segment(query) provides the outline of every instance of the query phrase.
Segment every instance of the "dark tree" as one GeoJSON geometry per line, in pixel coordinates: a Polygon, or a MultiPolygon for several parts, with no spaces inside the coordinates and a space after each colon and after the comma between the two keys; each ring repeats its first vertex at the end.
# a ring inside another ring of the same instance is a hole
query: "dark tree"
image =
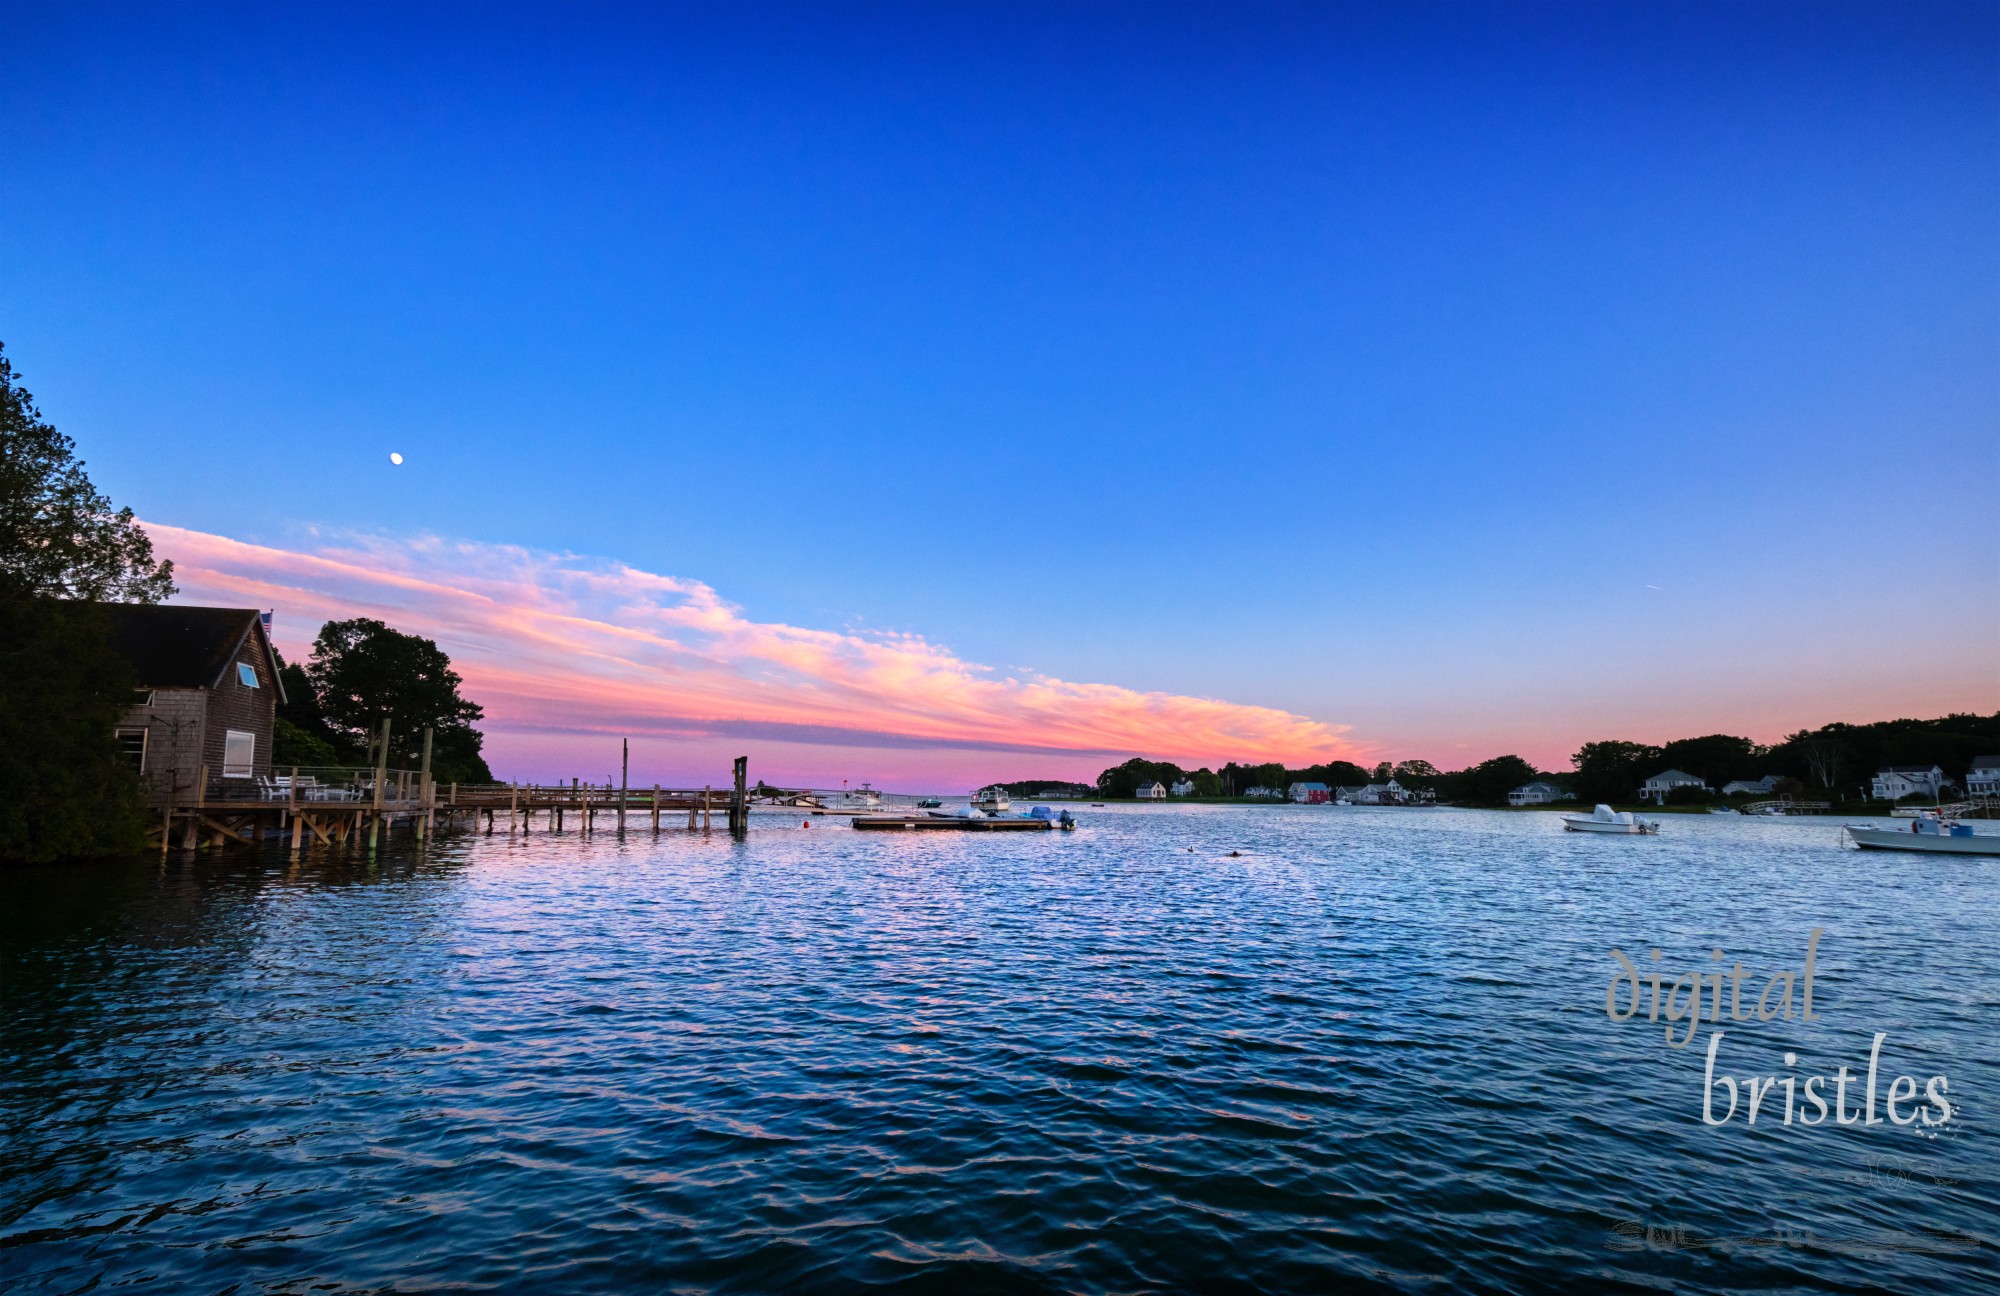
{"type": "Polygon", "coordinates": [[[143,805],[138,776],[116,745],[115,726],[131,701],[136,682],[128,664],[108,647],[108,627],[96,605],[43,599],[0,600],[0,788],[0,860],[38,862],[128,853],[143,847],[143,805]]]}
{"type": "Polygon", "coordinates": [[[1464,805],[1505,805],[1508,792],[1536,777],[1535,768],[1522,758],[1511,754],[1493,758],[1467,769],[1439,776],[1436,780],[1438,795],[1454,803],[1464,805]]]}
{"type": "Polygon", "coordinates": [[[74,443],[42,418],[30,394],[16,383],[12,366],[0,352],[0,599],[34,598],[156,603],[173,593],[171,563],[154,561],[150,540],[136,522],[131,508],[117,509],[95,489],[74,453],[74,443]]]}
{"type": "Polygon", "coordinates": [[[420,759],[423,729],[433,729],[432,772],[439,782],[490,782],[492,777],[481,755],[482,736],[472,724],[483,717],[483,709],[460,695],[461,677],[451,668],[448,656],[431,640],[400,632],[375,619],[359,618],[324,624],[304,673],[327,732],[346,759],[366,759],[385,718],[390,724],[389,764],[413,768],[420,759]]]}
{"type": "Polygon", "coordinates": [[[1644,779],[1660,770],[1661,749],[1643,744],[1613,740],[1585,744],[1571,759],[1576,771],[1575,790],[1579,798],[1587,802],[1632,801],[1644,779]]]}
{"type": "Polygon", "coordinates": [[[45,421],[4,355],[0,353],[0,737],[0,858],[41,861],[135,850],[143,836],[139,778],[117,748],[114,726],[131,701],[135,683],[128,665],[110,649],[104,616],[89,601],[156,602],[172,593],[171,565],[154,561],[149,540],[126,509],[117,511],[91,484],[70,440],[45,421]]]}
{"type": "Polygon", "coordinates": [[[1098,777],[1096,786],[1099,794],[1108,798],[1129,798],[1134,796],[1138,787],[1156,781],[1168,786],[1185,779],[1186,774],[1180,767],[1168,762],[1157,762],[1135,757],[1118,766],[1104,770],[1098,777]]]}

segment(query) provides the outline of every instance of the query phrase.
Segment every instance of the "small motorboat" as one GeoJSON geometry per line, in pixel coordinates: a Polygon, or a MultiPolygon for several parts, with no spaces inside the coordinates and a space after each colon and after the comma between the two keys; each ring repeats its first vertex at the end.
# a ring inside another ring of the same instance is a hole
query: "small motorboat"
{"type": "Polygon", "coordinates": [[[842,808],[863,810],[878,809],[882,804],[882,794],[865,782],[857,788],[843,790],[840,801],[842,808]]]}
{"type": "Polygon", "coordinates": [[[1636,835],[1653,835],[1658,833],[1660,825],[1657,821],[1641,820],[1630,812],[1614,812],[1608,805],[1598,804],[1590,816],[1567,814],[1560,816],[1567,831],[1636,835]]]}
{"type": "Polygon", "coordinates": [[[1011,803],[1005,790],[996,784],[979,790],[972,795],[971,804],[976,807],[993,815],[1000,815],[1009,810],[1011,803]]]}
{"type": "Polygon", "coordinates": [[[934,809],[941,808],[943,803],[941,799],[932,797],[933,798],[923,798],[917,801],[916,806],[920,809],[934,809]]]}
{"type": "Polygon", "coordinates": [[[1733,808],[1725,807],[1710,807],[1707,812],[1712,815],[1727,815],[1731,816],[1738,815],[1739,811],[1733,808]]]}
{"type": "Polygon", "coordinates": [[[1915,819],[1907,829],[1848,824],[1842,829],[1858,848],[1972,855],[2000,856],[2000,833],[1978,834],[1969,824],[1937,815],[1928,815],[1915,819]]]}

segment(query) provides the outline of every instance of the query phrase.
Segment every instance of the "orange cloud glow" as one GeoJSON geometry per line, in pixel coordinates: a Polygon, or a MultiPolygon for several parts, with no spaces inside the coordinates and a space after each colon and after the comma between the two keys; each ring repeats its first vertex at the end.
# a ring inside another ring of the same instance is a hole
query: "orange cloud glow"
{"type": "Polygon", "coordinates": [[[1304,764],[1344,754],[1343,728],[1274,709],[1025,674],[1002,675],[917,636],[818,630],[751,620],[702,582],[650,573],[614,562],[434,538],[328,537],[304,550],[271,547],[150,523],[156,550],[175,561],[181,602],[276,609],[279,643],[296,659],[323,620],[366,615],[439,641],[467,680],[466,693],[487,708],[490,757],[559,751],[555,736],[757,740],[904,754],[888,764],[915,772],[943,750],[980,754],[990,767],[995,753],[1101,759],[1139,754],[1196,765],[1246,758],[1304,764]]]}

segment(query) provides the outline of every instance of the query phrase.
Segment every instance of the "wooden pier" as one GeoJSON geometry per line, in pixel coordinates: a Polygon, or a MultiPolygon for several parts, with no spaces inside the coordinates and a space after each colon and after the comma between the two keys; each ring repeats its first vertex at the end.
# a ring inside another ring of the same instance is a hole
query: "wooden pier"
{"type": "Polygon", "coordinates": [[[157,798],[149,836],[161,851],[288,838],[293,851],[309,840],[325,846],[376,845],[400,830],[421,840],[439,830],[482,832],[490,837],[504,827],[508,835],[573,831],[588,837],[611,823],[620,834],[634,828],[711,833],[718,823],[739,839],[746,831],[751,800],[745,781],[747,759],[736,759],[732,787],[679,788],[568,784],[438,785],[424,770],[291,768],[268,775],[211,776],[205,767],[192,788],[176,789],[157,798]]]}

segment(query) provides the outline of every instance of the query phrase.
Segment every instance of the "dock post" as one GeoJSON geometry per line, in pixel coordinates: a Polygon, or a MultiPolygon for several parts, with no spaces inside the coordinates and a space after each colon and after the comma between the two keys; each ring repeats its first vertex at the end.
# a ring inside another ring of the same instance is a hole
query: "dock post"
{"type": "Polygon", "coordinates": [[[747,830],[747,757],[736,757],[733,763],[734,789],[730,806],[730,833],[741,840],[747,830]]]}
{"type": "Polygon", "coordinates": [[[518,802],[518,787],[510,783],[510,804],[509,833],[510,837],[514,835],[518,802]]]}
{"type": "Polygon", "coordinates": [[[204,764],[199,767],[198,780],[195,792],[195,813],[189,816],[184,834],[183,847],[191,851],[199,846],[199,824],[201,813],[205,808],[205,793],[209,767],[204,764]]]}
{"type": "Polygon", "coordinates": [[[657,836],[660,830],[659,811],[659,786],[655,785],[652,794],[651,808],[652,828],[653,835],[657,836]]]}
{"type": "Polygon", "coordinates": [[[419,793],[423,806],[423,810],[419,828],[419,838],[427,837],[434,824],[434,810],[435,806],[434,787],[431,777],[431,765],[433,742],[433,728],[427,725],[424,729],[419,781],[419,793]]]}
{"type": "Polygon", "coordinates": [[[702,821],[702,831],[707,834],[712,828],[711,806],[712,800],[712,786],[704,785],[701,809],[702,821]]]}
{"type": "Polygon", "coordinates": [[[621,776],[618,815],[618,832],[622,838],[626,827],[626,804],[629,794],[629,739],[621,739],[621,776]]]}

